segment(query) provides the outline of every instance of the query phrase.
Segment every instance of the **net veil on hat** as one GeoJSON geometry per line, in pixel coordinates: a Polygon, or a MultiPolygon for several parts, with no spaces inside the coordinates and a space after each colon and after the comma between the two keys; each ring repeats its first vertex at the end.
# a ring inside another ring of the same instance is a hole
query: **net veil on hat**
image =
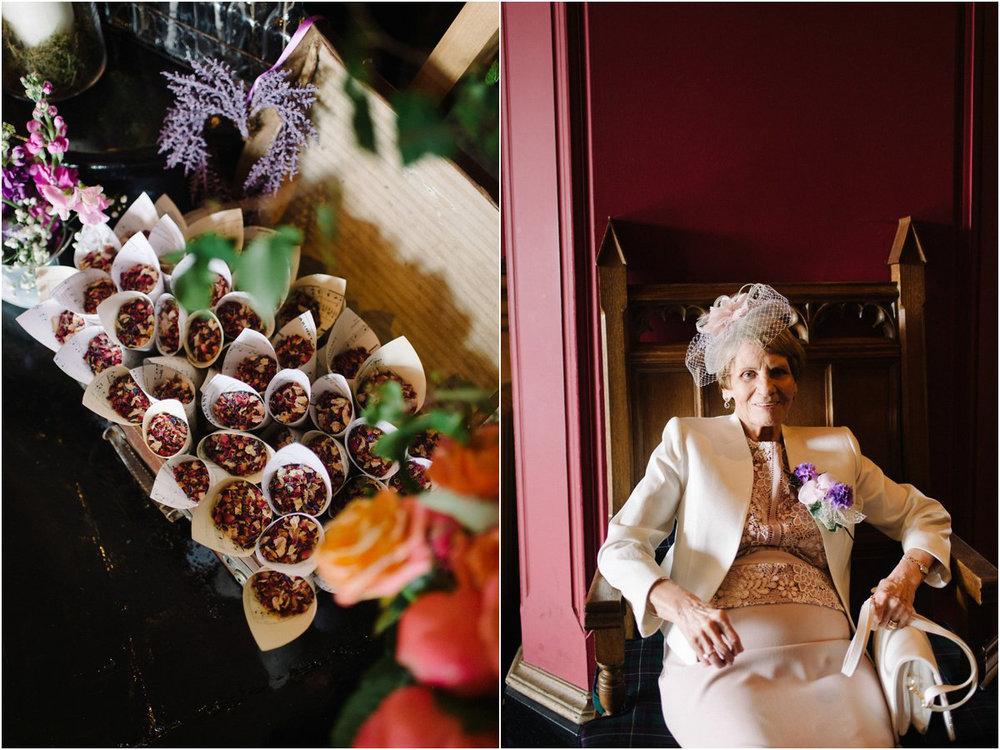
{"type": "Polygon", "coordinates": [[[786,298],[766,284],[747,284],[734,297],[722,296],[717,298],[707,313],[700,316],[696,325],[698,331],[688,347],[685,362],[698,385],[703,387],[718,379],[719,372],[729,364],[741,344],[746,341],[755,341],[765,347],[794,321],[794,313],[786,298]]]}

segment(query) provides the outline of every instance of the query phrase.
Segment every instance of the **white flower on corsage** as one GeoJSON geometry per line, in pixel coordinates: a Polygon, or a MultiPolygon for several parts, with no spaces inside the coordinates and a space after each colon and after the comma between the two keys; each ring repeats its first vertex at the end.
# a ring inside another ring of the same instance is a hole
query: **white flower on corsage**
{"type": "Polygon", "coordinates": [[[800,463],[789,476],[790,483],[798,492],[798,500],[806,506],[812,516],[830,531],[834,532],[839,528],[858,523],[866,516],[853,508],[854,502],[853,488],[847,484],[837,481],[828,473],[819,474],[812,463],[800,463]]]}

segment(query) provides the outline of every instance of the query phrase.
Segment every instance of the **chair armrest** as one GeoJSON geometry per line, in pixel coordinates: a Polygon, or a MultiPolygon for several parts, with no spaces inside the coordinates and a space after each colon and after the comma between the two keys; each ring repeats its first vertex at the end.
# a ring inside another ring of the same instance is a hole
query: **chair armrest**
{"type": "Polygon", "coordinates": [[[621,592],[611,586],[597,570],[591,583],[585,603],[585,629],[590,630],[624,628],[624,615],[625,611],[621,592]]]}
{"type": "Polygon", "coordinates": [[[952,549],[951,563],[952,581],[949,586],[932,594],[934,619],[948,624],[969,644],[977,658],[980,685],[985,688],[997,674],[997,568],[973,548],[957,536],[951,535],[952,549]]]}
{"type": "Polygon", "coordinates": [[[626,686],[623,672],[625,644],[625,609],[621,593],[610,585],[598,571],[591,582],[584,608],[584,627],[594,633],[595,659],[597,666],[597,696],[605,714],[617,714],[623,709],[626,695],[626,686]]]}
{"type": "Polygon", "coordinates": [[[980,606],[997,602],[997,569],[989,561],[961,539],[952,535],[952,574],[956,587],[965,596],[980,606]]]}

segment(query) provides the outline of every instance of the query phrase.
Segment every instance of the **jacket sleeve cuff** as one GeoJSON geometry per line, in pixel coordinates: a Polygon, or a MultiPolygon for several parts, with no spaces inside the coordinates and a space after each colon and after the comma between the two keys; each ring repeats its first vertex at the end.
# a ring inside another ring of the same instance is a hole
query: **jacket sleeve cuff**
{"type": "Polygon", "coordinates": [[[628,585],[623,588],[623,594],[628,601],[634,613],[640,635],[645,638],[656,632],[663,625],[663,620],[648,610],[647,606],[649,593],[654,584],[665,577],[664,571],[652,561],[650,565],[641,570],[637,568],[628,585]]]}
{"type": "Polygon", "coordinates": [[[908,535],[903,541],[903,548],[908,551],[914,549],[923,551],[930,555],[934,558],[927,575],[924,579],[924,583],[935,588],[943,588],[951,581],[950,560],[950,543],[942,541],[939,536],[914,533],[908,535]]]}

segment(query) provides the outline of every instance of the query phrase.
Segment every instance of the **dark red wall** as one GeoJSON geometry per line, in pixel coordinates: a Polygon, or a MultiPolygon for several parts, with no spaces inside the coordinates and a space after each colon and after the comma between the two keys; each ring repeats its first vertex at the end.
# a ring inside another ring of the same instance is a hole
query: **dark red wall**
{"type": "Polygon", "coordinates": [[[628,261],[630,282],[727,281],[889,281],[886,261],[899,217],[913,216],[927,256],[928,395],[934,454],[930,491],[953,512],[956,531],[996,562],[996,492],[985,492],[975,477],[996,475],[996,273],[981,281],[996,265],[996,6],[951,4],[594,4],[587,6],[592,249],[598,247],[609,216],[616,218],[628,261]],[[973,48],[977,50],[977,109],[970,119],[968,107],[973,48]],[[978,189],[971,202],[962,185],[971,172],[978,189]],[[966,145],[969,124],[975,126],[980,143],[970,151],[966,145]]]}
{"type": "Polygon", "coordinates": [[[634,280],[764,281],[887,280],[885,261],[898,218],[911,214],[927,221],[951,225],[955,212],[955,127],[960,98],[957,50],[963,9],[956,5],[887,5],[735,4],[657,5],[609,3],[589,5],[594,237],[599,242],[608,216],[627,220],[638,233],[648,224],[641,254],[629,259],[634,280]]]}

